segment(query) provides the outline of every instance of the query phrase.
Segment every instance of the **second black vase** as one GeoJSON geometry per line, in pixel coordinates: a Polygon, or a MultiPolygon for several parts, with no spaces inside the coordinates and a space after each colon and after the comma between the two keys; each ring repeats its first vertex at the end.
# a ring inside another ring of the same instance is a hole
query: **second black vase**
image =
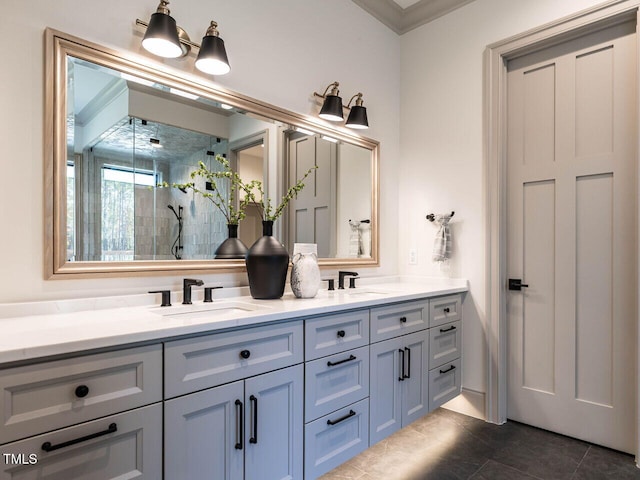
{"type": "Polygon", "coordinates": [[[289,254],[282,244],[272,236],[273,226],[273,221],[263,221],[263,235],[249,248],[246,258],[246,264],[251,296],[256,299],[277,299],[283,296],[289,262],[289,254]]]}
{"type": "Polygon", "coordinates": [[[238,224],[228,224],[228,238],[219,246],[215,252],[215,259],[241,259],[245,258],[248,249],[238,237],[238,224]]]}

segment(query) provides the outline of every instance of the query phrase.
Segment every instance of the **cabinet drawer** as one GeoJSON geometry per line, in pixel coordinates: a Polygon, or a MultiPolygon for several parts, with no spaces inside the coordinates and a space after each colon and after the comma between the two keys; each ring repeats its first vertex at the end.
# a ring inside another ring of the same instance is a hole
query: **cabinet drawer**
{"type": "Polygon", "coordinates": [[[430,326],[433,327],[459,320],[462,318],[461,305],[461,296],[457,294],[456,295],[452,295],[434,298],[430,299],[430,326]]]}
{"type": "Polygon", "coordinates": [[[85,480],[132,479],[156,480],[162,478],[162,403],[148,406],[37,436],[0,447],[0,458],[7,459],[0,463],[0,480],[57,480],[62,479],[85,480]],[[42,450],[46,441],[54,448],[48,452],[42,450]],[[110,431],[110,426],[115,426],[115,431],[110,431]],[[24,462],[17,461],[24,458],[24,462]]]}
{"type": "Polygon", "coordinates": [[[368,448],[368,423],[369,413],[368,398],[309,423],[305,427],[305,480],[313,480],[368,448]]]}
{"type": "Polygon", "coordinates": [[[369,344],[369,309],[349,313],[311,319],[305,321],[305,360],[311,360],[369,344]]]}
{"type": "Polygon", "coordinates": [[[308,422],[350,404],[369,396],[369,346],[359,348],[306,363],[305,368],[305,421],[308,422]]]}
{"type": "Polygon", "coordinates": [[[429,371],[429,411],[434,409],[445,403],[458,395],[461,390],[461,363],[459,358],[453,361],[436,368],[429,371]]]}
{"type": "Polygon", "coordinates": [[[162,400],[162,348],[159,344],[144,347],[79,357],[7,369],[0,371],[0,410],[3,414],[0,432],[0,444],[54,429],[64,427],[162,400]]]}
{"type": "Polygon", "coordinates": [[[165,344],[165,398],[169,398],[293,365],[303,361],[303,320],[258,327],[169,342],[165,344]]]}
{"type": "Polygon", "coordinates": [[[450,323],[434,327],[429,330],[430,349],[429,368],[431,369],[452,361],[461,356],[461,342],[462,340],[461,321],[457,321],[450,323]]]}
{"type": "Polygon", "coordinates": [[[373,308],[370,313],[371,323],[371,343],[380,341],[421,330],[428,327],[429,319],[429,300],[418,300],[420,301],[409,302],[383,307],[373,308]]]}

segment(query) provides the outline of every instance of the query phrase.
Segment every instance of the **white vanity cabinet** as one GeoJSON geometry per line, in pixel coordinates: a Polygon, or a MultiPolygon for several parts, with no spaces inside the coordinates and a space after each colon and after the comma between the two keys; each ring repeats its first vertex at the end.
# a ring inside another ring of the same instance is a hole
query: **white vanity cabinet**
{"type": "Polygon", "coordinates": [[[1,405],[5,424],[0,429],[0,480],[19,479],[59,480],[66,479],[101,480],[128,478],[155,480],[162,476],[162,349],[160,344],[142,347],[39,363],[0,370],[1,405]]]}
{"type": "Polygon", "coordinates": [[[303,362],[303,321],[292,322],[252,328],[169,342],[165,347],[165,480],[212,478],[223,480],[260,479],[303,479],[304,370],[303,362]],[[168,397],[187,393],[176,398],[168,397]]]}

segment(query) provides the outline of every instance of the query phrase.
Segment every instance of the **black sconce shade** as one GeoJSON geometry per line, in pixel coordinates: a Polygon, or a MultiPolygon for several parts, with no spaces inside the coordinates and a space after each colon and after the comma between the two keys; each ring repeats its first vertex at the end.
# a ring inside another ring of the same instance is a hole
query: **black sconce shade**
{"type": "Polygon", "coordinates": [[[366,109],[365,107],[358,105],[354,105],[351,109],[347,120],[345,126],[350,128],[357,129],[366,129],[369,127],[366,109]]]}
{"type": "Polygon", "coordinates": [[[167,58],[176,58],[182,56],[183,52],[179,40],[176,22],[171,16],[165,13],[157,12],[151,15],[149,24],[142,42],[143,47],[152,54],[167,58]]]}
{"type": "Polygon", "coordinates": [[[344,120],[343,114],[342,101],[341,96],[328,94],[325,99],[319,115],[323,119],[336,122],[344,120]]]}

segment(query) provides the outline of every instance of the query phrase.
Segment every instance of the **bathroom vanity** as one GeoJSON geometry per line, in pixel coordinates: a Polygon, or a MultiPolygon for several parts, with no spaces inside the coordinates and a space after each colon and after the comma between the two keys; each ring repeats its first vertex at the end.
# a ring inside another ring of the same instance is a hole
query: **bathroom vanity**
{"type": "Polygon", "coordinates": [[[110,302],[83,300],[80,307],[58,302],[39,307],[43,312],[64,308],[73,312],[0,318],[5,334],[0,342],[0,407],[4,414],[0,429],[1,479],[55,478],[236,479],[314,479],[459,394],[461,383],[462,296],[467,289],[466,282],[442,284],[398,281],[333,292],[321,291],[315,299],[301,300],[288,293],[279,301],[257,301],[247,297],[232,297],[206,304],[104,308],[110,302]]]}

